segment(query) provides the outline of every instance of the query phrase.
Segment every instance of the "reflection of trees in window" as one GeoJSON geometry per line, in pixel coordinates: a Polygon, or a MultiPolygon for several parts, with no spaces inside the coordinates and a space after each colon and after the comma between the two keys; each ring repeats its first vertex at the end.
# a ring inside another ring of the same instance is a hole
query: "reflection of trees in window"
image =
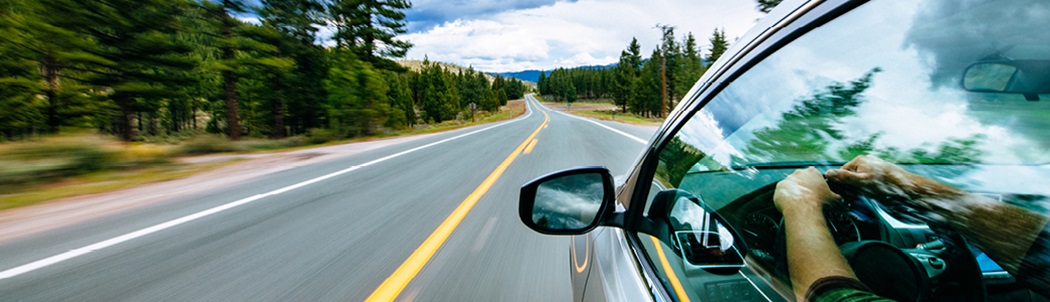
{"type": "Polygon", "coordinates": [[[776,126],[763,128],[754,133],[754,137],[744,149],[745,159],[737,158],[737,161],[752,162],[817,161],[847,161],[859,155],[868,154],[879,156],[888,160],[903,163],[973,163],[984,154],[977,146],[987,138],[979,133],[966,138],[952,138],[937,144],[927,143],[918,148],[904,150],[894,147],[877,148],[877,142],[883,133],[878,133],[859,139],[846,137],[839,128],[844,118],[856,115],[856,108],[865,101],[864,92],[871,87],[873,78],[876,73],[881,72],[881,68],[874,68],[861,77],[846,84],[835,81],[811,97],[802,99],[789,110],[781,114],[782,118],[776,126]]]}
{"type": "Polygon", "coordinates": [[[668,143],[660,153],[660,162],[655,177],[659,181],[666,187],[675,188],[679,186],[684,176],[698,161],[707,155],[695,147],[686,143],[677,137],[675,137],[668,143]]]}
{"type": "MultiPolygon", "coordinates": [[[[815,94],[810,98],[801,100],[788,111],[782,114],[782,120],[774,127],[767,127],[755,132],[755,137],[743,151],[751,162],[776,162],[789,160],[826,160],[829,156],[826,151],[833,141],[842,141],[846,139],[840,130],[834,127],[842,118],[855,115],[855,108],[864,101],[862,93],[871,86],[872,79],[875,73],[880,72],[881,68],[874,68],[858,79],[846,84],[835,82],[815,94]]],[[[872,146],[876,137],[848,144],[852,147],[872,146]]]]}

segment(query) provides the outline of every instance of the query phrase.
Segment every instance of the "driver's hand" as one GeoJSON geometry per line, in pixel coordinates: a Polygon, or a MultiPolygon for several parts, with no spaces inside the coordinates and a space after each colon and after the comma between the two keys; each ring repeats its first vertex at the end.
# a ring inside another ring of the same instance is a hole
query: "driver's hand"
{"type": "Polygon", "coordinates": [[[924,198],[951,192],[955,193],[954,189],[934,181],[907,171],[894,164],[873,156],[861,155],[844,165],[839,169],[827,170],[826,175],[828,181],[844,184],[857,188],[867,193],[879,196],[891,196],[908,197],[914,199],[924,198]]]}
{"type": "Polygon", "coordinates": [[[839,195],[831,191],[822,174],[815,167],[808,167],[810,168],[797,170],[777,184],[773,199],[777,209],[783,213],[794,212],[797,210],[816,210],[818,214],[825,204],[842,199],[839,195]]]}

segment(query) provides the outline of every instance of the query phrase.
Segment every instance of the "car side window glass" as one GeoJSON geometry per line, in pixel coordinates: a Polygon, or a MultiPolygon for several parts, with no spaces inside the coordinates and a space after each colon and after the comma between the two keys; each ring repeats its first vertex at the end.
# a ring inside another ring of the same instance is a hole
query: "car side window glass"
{"type": "MultiPolygon", "coordinates": [[[[691,272],[675,242],[644,231],[638,234],[644,250],[668,292],[691,299],[705,299],[723,294],[725,301],[793,299],[780,237],[781,216],[772,203],[773,186],[796,169],[815,166],[822,170],[840,167],[860,154],[874,156],[899,165],[912,172],[972,192],[1047,214],[1050,202],[1050,95],[1036,89],[1023,93],[988,93],[993,87],[1001,92],[1025,90],[1018,85],[1043,81],[1032,71],[1027,79],[989,77],[1019,75],[1017,70],[1050,64],[1050,31],[1031,32],[1032,24],[1050,25],[1050,1],[1027,0],[1008,3],[979,0],[948,0],[926,1],[889,0],[869,2],[807,33],[779,49],[735,79],[700,109],[661,148],[651,186],[653,191],[679,190],[696,198],[699,209],[708,208],[725,218],[725,227],[736,231],[745,250],[743,270],[732,276],[691,272]],[[979,63],[993,59],[1000,63],[979,63]]],[[[865,209],[845,209],[825,215],[837,243],[879,238],[880,224],[889,221],[904,234],[919,224],[891,208],[874,207],[865,209]]],[[[643,213],[653,221],[672,218],[652,217],[659,197],[651,197],[643,213]]],[[[693,219],[697,212],[681,211],[675,219],[693,219]]],[[[914,243],[924,243],[926,233],[914,232],[914,243]]],[[[1000,268],[989,262],[986,273],[1002,272],[1000,268]]],[[[709,232],[690,223],[688,232],[709,232]]]]}

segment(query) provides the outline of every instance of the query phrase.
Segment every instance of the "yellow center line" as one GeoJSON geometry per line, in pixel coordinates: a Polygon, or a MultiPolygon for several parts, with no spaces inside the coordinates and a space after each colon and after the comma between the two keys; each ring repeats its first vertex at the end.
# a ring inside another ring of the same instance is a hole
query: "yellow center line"
{"type": "Polygon", "coordinates": [[[516,158],[549,122],[549,115],[544,111],[540,110],[545,116],[544,122],[501,163],[481,184],[474,192],[470,194],[418,248],[399,266],[397,270],[384,281],[365,301],[393,301],[426,264],[443,244],[474,206],[499,178],[516,158]]]}
{"type": "Polygon", "coordinates": [[[538,139],[533,139],[528,145],[524,151],[524,154],[530,154],[536,145],[538,141],[538,139]]]}
{"type": "Polygon", "coordinates": [[[674,290],[678,297],[679,301],[689,302],[690,300],[683,287],[673,270],[663,250],[662,243],[655,237],[649,236],[654,244],[660,261],[665,272],[674,290]]]}

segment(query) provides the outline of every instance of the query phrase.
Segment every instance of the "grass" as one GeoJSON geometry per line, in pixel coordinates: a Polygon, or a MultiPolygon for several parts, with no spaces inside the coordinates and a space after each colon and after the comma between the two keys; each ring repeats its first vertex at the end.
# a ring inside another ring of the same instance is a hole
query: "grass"
{"type": "Polygon", "coordinates": [[[62,198],[101,193],[147,184],[178,179],[193,175],[235,162],[234,160],[225,162],[196,165],[179,165],[169,164],[129,170],[114,170],[94,172],[78,176],[62,179],[54,182],[21,186],[14,192],[0,195],[0,210],[22,207],[62,198]]]}
{"type": "MultiPolygon", "coordinates": [[[[654,126],[658,126],[665,122],[663,118],[646,117],[630,113],[617,112],[616,110],[597,110],[585,109],[588,107],[594,107],[594,105],[606,107],[616,107],[607,99],[599,99],[595,100],[583,100],[572,103],[583,109],[572,109],[577,107],[571,107],[566,112],[581,116],[602,120],[613,121],[637,125],[654,126]]],[[[548,102],[542,97],[537,95],[536,98],[543,102],[545,106],[568,107],[568,102],[548,102]]]]}
{"type": "Polygon", "coordinates": [[[584,116],[596,119],[621,122],[631,124],[651,126],[660,126],[665,120],[661,118],[652,118],[640,116],[633,114],[629,114],[617,113],[616,111],[606,110],[570,110],[569,112],[577,115],[584,116]]]}
{"type": "Polygon", "coordinates": [[[419,125],[412,129],[392,131],[373,136],[338,140],[322,130],[313,132],[306,136],[299,136],[278,140],[254,139],[232,142],[224,137],[204,134],[174,138],[157,138],[151,143],[123,143],[111,137],[81,132],[37,139],[33,141],[4,143],[0,145],[0,210],[21,207],[62,198],[107,192],[152,183],[173,180],[190,176],[233,162],[229,161],[205,164],[177,164],[172,160],[176,157],[201,154],[287,151],[315,147],[373,140],[383,138],[439,132],[510,119],[526,113],[524,101],[513,101],[496,112],[478,112],[475,123],[468,120],[453,120],[434,125],[419,125]]]}

